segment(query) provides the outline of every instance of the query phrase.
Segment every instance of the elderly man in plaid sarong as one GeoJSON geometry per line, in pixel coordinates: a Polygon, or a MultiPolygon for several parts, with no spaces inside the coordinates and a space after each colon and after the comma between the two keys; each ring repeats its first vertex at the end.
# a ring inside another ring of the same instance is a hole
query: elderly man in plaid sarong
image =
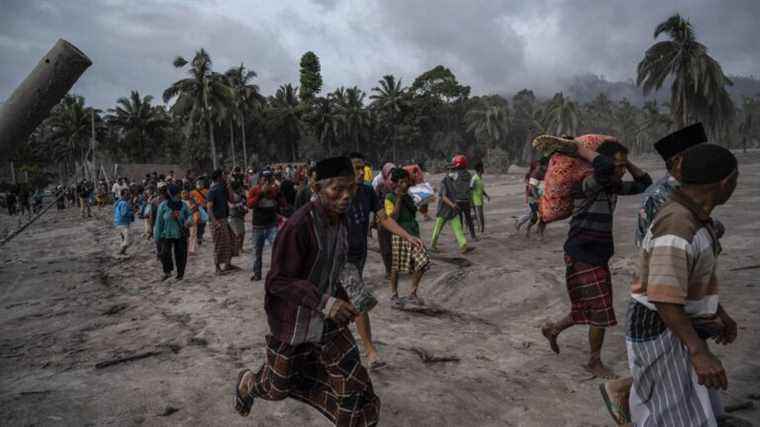
{"type": "Polygon", "coordinates": [[[340,280],[348,253],[348,230],[345,215],[355,188],[353,165],[347,157],[326,159],[316,165],[317,197],[296,212],[278,234],[273,249],[271,267],[266,279],[265,307],[271,332],[267,337],[267,359],[256,373],[247,369],[240,372],[235,391],[235,410],[244,416],[249,414],[255,398],[270,400],[282,400],[289,397],[304,402],[315,408],[337,426],[375,426],[379,421],[380,402],[374,391],[369,375],[361,363],[359,351],[347,326],[359,313],[350,302],[340,280]]]}

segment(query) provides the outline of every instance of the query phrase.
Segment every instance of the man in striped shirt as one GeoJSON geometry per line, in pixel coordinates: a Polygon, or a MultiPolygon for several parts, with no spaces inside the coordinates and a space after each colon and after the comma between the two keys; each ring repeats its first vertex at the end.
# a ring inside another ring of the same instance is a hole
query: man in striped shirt
{"type": "Polygon", "coordinates": [[[613,228],[613,218],[618,196],[639,194],[652,184],[651,177],[628,160],[626,147],[616,140],[611,139],[601,143],[596,152],[571,142],[556,148],[563,153],[577,156],[591,163],[594,173],[581,181],[573,191],[575,199],[575,208],[565,246],[566,279],[571,305],[570,313],[558,321],[546,323],[542,328],[542,333],[548,339],[553,352],[559,353],[557,338],[562,331],[574,325],[589,325],[590,358],[586,368],[595,376],[608,379],[616,376],[601,362],[601,352],[606,328],[617,325],[612,299],[611,275],[608,264],[614,253],[613,228]],[[633,176],[634,181],[621,181],[627,171],[633,176]]]}
{"type": "Polygon", "coordinates": [[[717,390],[727,388],[726,373],[719,360],[709,350],[705,339],[713,338],[719,343],[727,344],[736,339],[737,325],[719,304],[716,266],[721,247],[710,215],[714,208],[727,202],[736,187],[738,175],[737,161],[731,152],[717,145],[702,144],[683,152],[681,188],[674,190],[668,203],[660,209],[642,242],[640,273],[631,288],[632,299],[627,313],[626,336],[628,358],[633,380],[629,404],[633,425],[670,426],[715,426],[722,411],[717,390]]]}

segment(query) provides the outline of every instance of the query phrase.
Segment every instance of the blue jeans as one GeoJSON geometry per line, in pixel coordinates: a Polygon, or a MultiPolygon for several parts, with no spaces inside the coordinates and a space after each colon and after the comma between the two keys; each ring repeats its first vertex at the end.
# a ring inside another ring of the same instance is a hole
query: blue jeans
{"type": "Polygon", "coordinates": [[[261,275],[263,250],[266,243],[268,240],[272,245],[277,233],[277,225],[273,225],[269,227],[254,227],[252,235],[252,243],[255,249],[253,253],[253,271],[255,275],[261,275]]]}

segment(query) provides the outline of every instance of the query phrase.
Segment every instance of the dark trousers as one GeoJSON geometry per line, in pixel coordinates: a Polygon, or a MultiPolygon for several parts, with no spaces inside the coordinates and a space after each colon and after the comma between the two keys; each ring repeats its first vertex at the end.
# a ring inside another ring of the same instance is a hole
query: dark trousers
{"type": "Polygon", "coordinates": [[[382,259],[386,270],[386,274],[390,274],[390,271],[392,259],[391,233],[382,226],[378,226],[377,230],[378,240],[379,247],[382,259]]]}
{"type": "Polygon", "coordinates": [[[200,222],[197,226],[197,239],[199,244],[202,242],[206,227],[206,223],[202,222],[200,222]]]}
{"type": "Polygon", "coordinates": [[[476,237],[475,229],[471,209],[471,203],[468,201],[457,201],[457,204],[460,210],[460,220],[465,223],[468,228],[473,239],[477,238],[476,237]],[[464,216],[464,219],[461,218],[464,216]]]}
{"type": "Polygon", "coordinates": [[[479,229],[480,233],[484,233],[485,229],[484,210],[484,206],[482,205],[476,206],[478,205],[473,205],[476,213],[477,219],[479,225],[479,229]]]}
{"type": "Polygon", "coordinates": [[[255,275],[261,276],[262,272],[262,264],[263,252],[266,242],[269,241],[273,244],[277,229],[276,223],[274,225],[267,227],[263,227],[255,226],[253,229],[252,238],[252,242],[255,249],[253,257],[253,271],[255,275]]]}
{"type": "Polygon", "coordinates": [[[187,238],[181,238],[179,239],[162,239],[160,247],[162,264],[164,273],[167,274],[171,273],[174,269],[176,263],[177,274],[178,278],[184,275],[187,258],[187,238]]]}

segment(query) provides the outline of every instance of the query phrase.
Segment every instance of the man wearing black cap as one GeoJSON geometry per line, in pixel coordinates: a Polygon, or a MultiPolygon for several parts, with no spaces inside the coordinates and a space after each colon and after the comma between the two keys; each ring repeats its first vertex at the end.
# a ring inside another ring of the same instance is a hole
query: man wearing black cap
{"type": "MultiPolygon", "coordinates": [[[[696,123],[666,136],[654,144],[655,149],[665,161],[667,171],[666,175],[649,187],[643,196],[635,232],[635,243],[637,248],[641,248],[642,242],[651,224],[660,208],[669,200],[673,191],[681,186],[679,179],[681,175],[682,157],[683,152],[696,145],[707,142],[707,137],[701,123],[696,123]]],[[[630,421],[628,402],[632,380],[631,376],[619,379],[612,380],[600,385],[600,391],[613,418],[620,425],[630,421]]],[[[722,236],[724,228],[719,221],[713,220],[718,239],[722,236]]]]}
{"type": "Polygon", "coordinates": [[[640,247],[643,239],[658,210],[669,198],[674,189],[678,188],[680,184],[676,176],[680,174],[680,163],[682,158],[681,154],[690,147],[706,142],[707,138],[702,123],[697,123],[672,133],[661,139],[653,145],[655,149],[665,162],[668,173],[654,184],[643,194],[636,232],[636,246],[640,247]]]}
{"type": "Polygon", "coordinates": [[[356,187],[352,162],[344,156],[322,160],[316,166],[315,199],[293,214],[276,238],[272,254],[272,264],[266,279],[265,307],[270,333],[267,337],[267,359],[257,373],[247,369],[240,372],[235,395],[235,410],[243,416],[249,414],[255,398],[282,400],[290,397],[308,404],[318,410],[337,426],[375,426],[379,418],[380,402],[374,391],[367,371],[361,364],[359,352],[348,326],[358,315],[339,279],[348,255],[348,229],[345,215],[356,187]]]}
{"type": "Polygon", "coordinates": [[[674,190],[668,202],[659,210],[641,243],[641,268],[631,288],[631,301],[627,312],[626,336],[629,364],[633,377],[630,400],[630,413],[634,425],[714,426],[722,411],[717,390],[727,388],[726,373],[719,359],[710,352],[706,340],[712,338],[718,343],[727,344],[735,340],[737,332],[736,324],[719,303],[716,266],[721,247],[713,222],[710,216],[715,207],[726,204],[736,188],[738,176],[737,160],[729,150],[713,144],[700,144],[682,153],[680,187],[674,190]]]}

